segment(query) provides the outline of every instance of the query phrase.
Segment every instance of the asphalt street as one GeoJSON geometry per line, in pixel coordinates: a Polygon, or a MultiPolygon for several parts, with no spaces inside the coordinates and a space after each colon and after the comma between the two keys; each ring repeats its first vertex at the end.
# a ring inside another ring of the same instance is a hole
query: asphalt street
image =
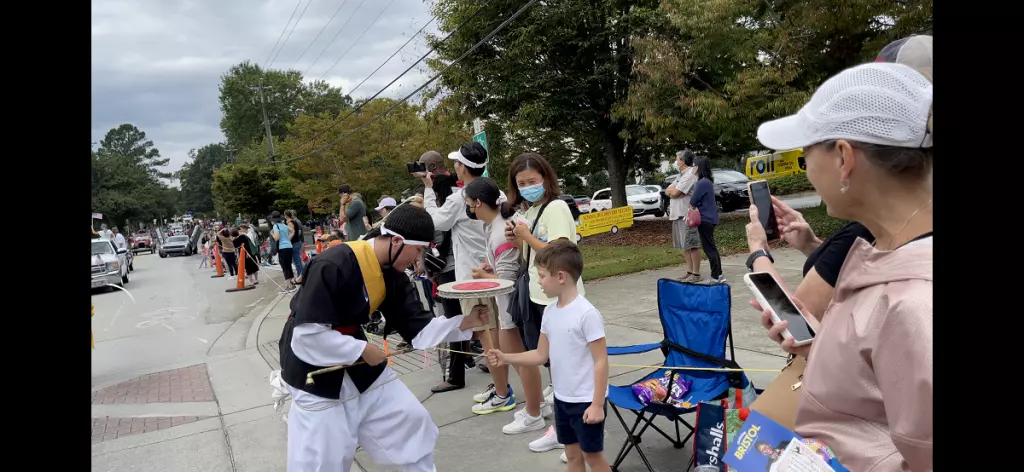
{"type": "MultiPolygon", "coordinates": [[[[157,255],[139,254],[134,259],[134,269],[125,288],[129,293],[113,289],[94,290],[92,297],[95,309],[92,325],[95,338],[95,349],[92,353],[92,381],[94,385],[156,367],[197,360],[201,362],[216,349],[223,351],[244,349],[245,335],[223,337],[238,319],[262,303],[268,303],[278,292],[277,286],[261,274],[261,283],[253,290],[229,293],[224,290],[235,286],[236,278],[210,278],[216,271],[209,268],[198,269],[200,255],[161,258],[157,255]]],[[[280,270],[267,270],[268,275],[281,279],[280,270]]]]}

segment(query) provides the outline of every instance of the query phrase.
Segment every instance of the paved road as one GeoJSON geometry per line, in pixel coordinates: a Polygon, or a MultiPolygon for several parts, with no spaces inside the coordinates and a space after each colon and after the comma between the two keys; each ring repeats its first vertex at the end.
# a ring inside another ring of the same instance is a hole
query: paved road
{"type": "MultiPolygon", "coordinates": [[[[210,279],[215,272],[209,268],[197,269],[201,256],[160,258],[156,255],[136,255],[129,283],[125,287],[134,299],[122,291],[95,290],[92,297],[96,314],[91,320],[97,346],[92,353],[92,380],[95,385],[135,372],[155,367],[205,358],[220,340],[221,350],[244,349],[245,334],[224,336],[235,321],[261,303],[266,303],[277,293],[277,287],[263,278],[255,290],[226,294],[225,289],[234,286],[236,280],[229,277],[210,279]]],[[[279,279],[280,271],[268,271],[279,279]]]]}

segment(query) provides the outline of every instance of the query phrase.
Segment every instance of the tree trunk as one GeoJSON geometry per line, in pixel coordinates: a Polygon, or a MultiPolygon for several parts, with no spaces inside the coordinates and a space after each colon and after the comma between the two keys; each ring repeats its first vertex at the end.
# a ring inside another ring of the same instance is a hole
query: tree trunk
{"type": "Polygon", "coordinates": [[[611,124],[605,128],[602,145],[603,149],[603,153],[606,159],[609,176],[609,183],[611,191],[613,208],[625,206],[627,203],[625,191],[626,179],[626,171],[623,160],[623,140],[618,134],[618,125],[611,124]]]}

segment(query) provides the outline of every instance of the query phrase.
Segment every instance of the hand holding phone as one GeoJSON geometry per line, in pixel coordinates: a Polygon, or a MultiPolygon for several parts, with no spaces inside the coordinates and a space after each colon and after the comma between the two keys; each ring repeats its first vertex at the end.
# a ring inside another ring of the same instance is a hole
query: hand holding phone
{"type": "Polygon", "coordinates": [[[764,229],[767,241],[771,242],[778,241],[781,237],[769,187],[766,181],[762,180],[748,183],[748,193],[752,207],[756,207],[759,222],[764,229]]]}
{"type": "Polygon", "coordinates": [[[792,340],[792,346],[803,346],[811,343],[816,333],[800,309],[772,274],[767,272],[756,272],[744,274],[744,281],[754,296],[758,304],[765,310],[770,312],[772,323],[771,331],[781,329],[782,340],[792,340]],[[784,328],[776,326],[784,321],[788,322],[784,328]]]}

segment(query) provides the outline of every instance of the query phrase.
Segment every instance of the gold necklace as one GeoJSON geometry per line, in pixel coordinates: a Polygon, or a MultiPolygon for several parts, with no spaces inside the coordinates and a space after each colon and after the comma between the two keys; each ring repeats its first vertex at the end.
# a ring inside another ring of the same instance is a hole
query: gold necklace
{"type": "Polygon", "coordinates": [[[932,199],[929,199],[927,202],[917,209],[911,214],[897,233],[894,234],[889,240],[887,246],[890,248],[887,250],[892,250],[891,245],[894,239],[908,226],[910,221],[923,209],[927,206],[932,203],[932,199]]]}

